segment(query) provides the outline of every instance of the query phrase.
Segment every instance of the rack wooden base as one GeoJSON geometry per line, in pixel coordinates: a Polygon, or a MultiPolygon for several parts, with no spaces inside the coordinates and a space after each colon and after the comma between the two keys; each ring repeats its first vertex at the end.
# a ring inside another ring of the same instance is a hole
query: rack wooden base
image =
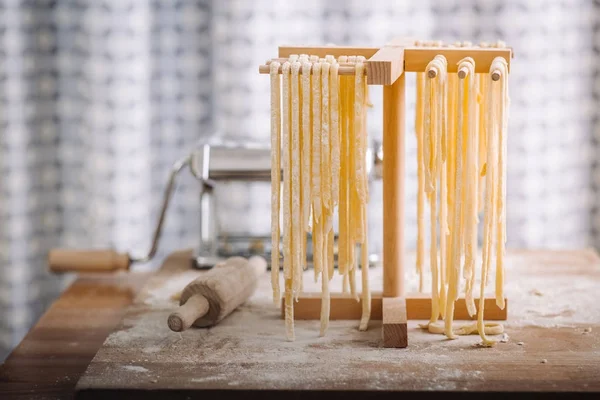
{"type": "MultiPolygon", "coordinates": [[[[362,312],[361,300],[356,300],[347,293],[331,293],[330,320],[360,320],[362,312]]],[[[294,319],[299,320],[316,320],[320,318],[321,302],[320,293],[303,293],[299,298],[299,302],[294,302],[294,319]]],[[[407,319],[412,320],[429,320],[431,311],[431,299],[427,293],[409,293],[405,296],[407,319]]],[[[506,301],[506,307],[502,310],[496,305],[495,298],[490,297],[485,299],[485,320],[507,320],[508,299],[506,301]]],[[[376,292],[372,293],[371,311],[371,320],[382,320],[382,294],[376,292]]],[[[461,297],[455,302],[455,320],[475,320],[476,316],[472,318],[468,314],[465,303],[465,299],[461,297]]],[[[282,300],[282,318],[284,317],[283,298],[282,300]]],[[[479,299],[476,299],[476,307],[479,299]]]]}
{"type": "MultiPolygon", "coordinates": [[[[371,320],[383,320],[383,331],[384,347],[407,347],[407,338],[406,323],[408,319],[417,320],[429,320],[431,313],[431,299],[427,293],[411,293],[404,297],[383,297],[381,293],[373,293],[371,304],[371,320]]],[[[358,301],[348,293],[331,293],[330,320],[360,320],[362,313],[362,307],[360,297],[358,301]]],[[[299,320],[316,320],[320,318],[321,302],[321,293],[303,293],[299,298],[298,302],[294,302],[294,319],[299,320]]],[[[505,299],[506,308],[500,309],[497,305],[494,297],[485,298],[485,320],[507,320],[508,308],[508,299],[505,299]]],[[[459,298],[455,304],[455,320],[474,320],[477,316],[472,317],[468,314],[464,298],[459,298]]],[[[281,315],[284,319],[284,300],[282,299],[281,315]]]]}

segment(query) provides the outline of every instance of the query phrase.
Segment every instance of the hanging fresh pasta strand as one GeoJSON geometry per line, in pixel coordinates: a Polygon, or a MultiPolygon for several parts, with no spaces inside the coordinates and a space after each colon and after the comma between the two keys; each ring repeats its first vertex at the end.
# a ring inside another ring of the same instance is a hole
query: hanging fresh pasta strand
{"type": "Polygon", "coordinates": [[[431,254],[432,292],[432,311],[430,323],[436,322],[439,317],[440,296],[446,296],[445,288],[440,269],[445,267],[445,253],[447,225],[445,189],[445,170],[446,126],[445,118],[447,95],[447,62],[444,56],[436,56],[427,69],[432,68],[437,72],[434,81],[434,101],[429,105],[436,115],[432,119],[432,137],[437,141],[436,162],[436,171],[434,183],[434,191],[430,201],[432,223],[431,232],[431,254]],[[438,267],[438,257],[436,224],[439,220],[440,262],[438,267]],[[438,196],[438,187],[440,196],[440,214],[438,219],[436,203],[438,196]],[[440,285],[442,289],[440,294],[440,285]]]}
{"type": "MultiPolygon", "coordinates": [[[[358,330],[363,331],[367,330],[371,312],[371,296],[369,286],[369,261],[368,238],[368,234],[361,245],[361,277],[362,291],[361,295],[362,301],[362,312],[361,319],[358,330]]],[[[367,205],[365,205],[365,226],[367,226],[367,205]]]]}
{"type": "Polygon", "coordinates": [[[424,215],[425,199],[425,180],[424,149],[424,110],[425,73],[417,73],[417,87],[416,110],[415,131],[417,139],[417,174],[418,178],[417,199],[417,242],[416,269],[419,276],[419,291],[423,292],[423,269],[425,254],[425,219],[424,215]]]}
{"type": "Polygon", "coordinates": [[[365,88],[364,84],[365,74],[364,76],[365,66],[363,59],[358,58],[355,67],[355,80],[354,105],[353,109],[354,115],[354,137],[355,155],[354,164],[356,179],[356,188],[359,200],[361,204],[366,204],[367,200],[366,173],[365,163],[366,151],[366,144],[365,140],[367,136],[363,126],[363,115],[365,111],[365,88]]]}
{"type": "Polygon", "coordinates": [[[509,99],[508,95],[507,74],[508,73],[506,59],[499,57],[493,60],[490,70],[490,74],[499,71],[500,75],[499,83],[492,83],[500,86],[498,96],[498,113],[497,118],[498,132],[498,160],[497,167],[498,185],[496,205],[498,209],[497,213],[496,254],[496,285],[495,289],[496,297],[496,303],[499,308],[504,309],[505,305],[504,292],[504,263],[506,235],[506,164],[508,116],[508,105],[509,99]]]}
{"type": "Polygon", "coordinates": [[[285,61],[282,66],[282,143],[283,189],[283,237],[285,296],[285,315],[286,333],[288,340],[295,340],[294,328],[293,305],[293,281],[292,258],[291,251],[292,247],[291,234],[291,190],[290,186],[291,178],[291,133],[290,129],[291,119],[290,78],[291,63],[285,61]]]}
{"type": "Polygon", "coordinates": [[[484,213],[484,225],[482,253],[482,261],[480,291],[477,325],[480,336],[485,346],[493,346],[495,342],[488,339],[485,332],[484,313],[484,306],[485,290],[493,245],[495,221],[496,221],[495,212],[496,187],[497,143],[497,137],[495,108],[496,86],[491,81],[487,88],[488,89],[486,98],[487,104],[486,127],[487,125],[487,158],[486,183],[484,213]]]}
{"type": "MultiPolygon", "coordinates": [[[[330,311],[329,277],[329,273],[328,262],[324,262],[321,273],[322,292],[321,301],[320,332],[320,336],[324,336],[326,332],[328,326],[330,311]]],[[[328,241],[329,243],[330,236],[325,233],[325,223],[321,223],[320,227],[322,230],[321,234],[324,239],[325,243],[323,247],[326,249],[329,248],[328,241]]],[[[323,257],[327,260],[329,260],[329,257],[323,257]]],[[[324,256],[327,252],[323,251],[324,256]]]]}
{"type": "Polygon", "coordinates": [[[313,64],[311,80],[312,88],[312,107],[313,127],[312,138],[313,136],[312,147],[312,196],[313,212],[316,220],[320,220],[321,210],[319,206],[321,203],[321,154],[321,126],[322,122],[321,117],[321,62],[313,64]]]}
{"type": "MultiPolygon", "coordinates": [[[[348,148],[347,144],[348,134],[348,120],[347,116],[348,110],[347,104],[348,92],[348,77],[341,75],[339,85],[341,97],[339,106],[340,108],[340,165],[339,188],[339,204],[338,208],[339,218],[338,262],[338,271],[340,275],[346,275],[347,269],[347,240],[348,226],[347,222],[348,206],[348,148]]],[[[338,59],[339,63],[345,62],[348,58],[341,55],[338,59]]]]}
{"type": "MultiPolygon", "coordinates": [[[[298,297],[303,288],[303,282],[302,271],[307,268],[306,251],[306,220],[304,214],[304,206],[305,202],[302,183],[306,174],[303,167],[305,154],[304,147],[304,129],[303,124],[304,120],[303,109],[304,102],[302,86],[302,65],[309,60],[307,54],[300,54],[298,61],[299,62],[298,77],[298,107],[299,119],[298,123],[299,127],[298,133],[299,139],[298,138],[299,144],[298,152],[299,160],[299,175],[298,179],[299,183],[299,218],[298,222],[299,226],[299,240],[300,244],[299,255],[299,263],[300,277],[298,287],[298,297]]],[[[297,296],[295,300],[299,300],[297,296]]]]}
{"type": "Polygon", "coordinates": [[[340,91],[338,74],[339,68],[339,63],[333,62],[330,68],[330,97],[331,109],[330,116],[331,120],[330,125],[331,130],[330,134],[331,144],[331,153],[332,205],[335,206],[339,204],[340,168],[340,131],[339,92],[340,91]]]}
{"type": "MultiPolygon", "coordinates": [[[[454,214],[456,178],[456,155],[457,153],[455,144],[456,142],[458,106],[458,77],[456,72],[448,75],[448,87],[449,97],[448,102],[449,106],[448,119],[449,117],[448,125],[446,173],[447,179],[447,192],[448,216],[447,220],[449,235],[454,232],[454,214]]],[[[453,245],[447,246],[446,263],[450,267],[453,257],[453,245]]],[[[445,283],[448,284],[448,274],[446,269],[446,276],[445,283]]]]}
{"type": "Polygon", "coordinates": [[[366,163],[367,132],[365,125],[366,104],[365,99],[366,95],[365,90],[365,73],[364,57],[357,57],[355,68],[355,80],[354,84],[355,88],[353,109],[354,115],[354,161],[356,188],[356,192],[353,210],[353,215],[356,220],[354,238],[355,244],[362,244],[366,237],[365,210],[364,206],[368,202],[368,181],[366,163]]]}
{"type": "Polygon", "coordinates": [[[292,260],[293,289],[296,300],[297,300],[301,290],[302,275],[301,254],[302,242],[301,233],[303,227],[301,223],[300,184],[301,184],[300,167],[301,158],[300,135],[300,104],[299,73],[301,66],[300,62],[294,61],[291,67],[291,169],[291,202],[292,260]]]}
{"type": "MultiPolygon", "coordinates": [[[[336,60],[332,56],[329,71],[330,76],[329,79],[330,119],[330,152],[331,184],[331,204],[330,209],[333,214],[334,208],[339,202],[340,157],[340,125],[339,120],[340,116],[339,103],[339,75],[338,77],[339,66],[336,60]]],[[[335,238],[333,226],[328,230],[327,248],[327,252],[329,271],[329,279],[333,278],[334,268],[334,242],[335,238]]],[[[333,215],[331,218],[333,224],[333,215]]]]}
{"type": "Polygon", "coordinates": [[[303,150],[302,165],[302,191],[304,226],[306,232],[309,232],[309,226],[311,203],[311,159],[312,137],[311,104],[311,71],[312,65],[309,61],[302,64],[302,118],[302,146],[303,150]]]}
{"type": "Polygon", "coordinates": [[[424,190],[428,193],[433,190],[432,181],[431,161],[432,157],[431,140],[430,136],[431,134],[431,122],[430,109],[425,105],[429,104],[431,95],[431,82],[427,79],[425,79],[424,88],[424,101],[423,132],[423,151],[424,185],[424,190]]]}
{"type": "MultiPolygon", "coordinates": [[[[330,70],[330,66],[329,62],[321,62],[321,103],[322,105],[321,112],[321,197],[323,208],[323,213],[327,213],[332,212],[331,191],[332,182],[331,181],[331,164],[330,141],[330,99],[329,95],[330,91],[329,80],[330,70]]],[[[324,229],[328,233],[329,227],[325,225],[324,229]]]]}
{"type": "Polygon", "coordinates": [[[479,191],[478,198],[478,212],[481,213],[484,207],[485,189],[485,175],[486,169],[487,145],[487,139],[485,117],[486,102],[487,88],[486,88],[488,77],[484,74],[478,74],[479,83],[478,85],[479,89],[478,106],[478,126],[479,148],[479,152],[478,156],[479,160],[479,175],[480,175],[478,187],[479,191]]]}
{"type": "MultiPolygon", "coordinates": [[[[367,127],[367,109],[372,106],[369,99],[368,86],[366,76],[364,72],[366,68],[364,64],[367,59],[363,56],[357,57],[357,61],[362,64],[362,72],[359,72],[363,78],[361,81],[362,83],[362,91],[360,95],[362,99],[362,103],[361,112],[359,116],[361,120],[361,133],[360,138],[362,142],[362,149],[361,158],[363,165],[363,171],[362,175],[364,191],[364,204],[367,204],[369,200],[369,176],[366,163],[369,144],[369,137],[367,127]]],[[[363,229],[367,230],[366,219],[366,212],[363,219],[363,229]]],[[[366,236],[366,230],[364,234],[366,236]]]]}
{"type": "Polygon", "coordinates": [[[479,178],[478,157],[478,147],[476,117],[476,99],[477,93],[474,61],[468,57],[461,61],[460,65],[463,70],[468,71],[465,79],[466,91],[466,111],[463,115],[463,127],[465,155],[464,173],[463,175],[465,184],[464,197],[464,214],[463,218],[464,228],[464,249],[465,253],[464,276],[466,281],[465,300],[468,313],[473,316],[476,310],[472,294],[475,274],[475,266],[477,251],[477,225],[478,221],[477,212],[478,194],[477,185],[479,178]]]}
{"type": "Polygon", "coordinates": [[[322,297],[321,320],[321,328],[320,333],[322,337],[325,333],[328,325],[330,301],[329,290],[329,273],[330,269],[329,262],[329,240],[330,236],[329,233],[332,228],[332,215],[333,211],[331,195],[331,175],[330,166],[331,162],[330,143],[330,87],[329,83],[330,65],[328,61],[321,60],[321,139],[321,199],[322,203],[321,222],[320,224],[322,241],[321,263],[322,297]]]}
{"type": "Polygon", "coordinates": [[[441,64],[440,81],[441,99],[440,110],[438,115],[440,119],[442,149],[441,153],[442,157],[438,170],[440,177],[440,205],[439,226],[440,230],[439,237],[440,244],[439,287],[440,292],[438,301],[439,305],[440,314],[445,315],[445,307],[446,287],[445,280],[447,265],[447,239],[449,234],[448,223],[448,203],[447,199],[448,195],[447,179],[448,145],[448,84],[447,61],[444,56],[438,56],[441,64]]]}
{"type": "Polygon", "coordinates": [[[322,265],[322,252],[323,246],[322,229],[317,229],[316,224],[322,223],[321,216],[322,209],[321,194],[321,96],[321,62],[315,62],[312,67],[313,73],[311,77],[312,93],[311,97],[312,107],[312,157],[311,180],[311,188],[313,223],[313,265],[315,277],[315,282],[320,277],[322,265]]]}
{"type": "Polygon", "coordinates": [[[280,295],[279,271],[280,273],[279,260],[280,227],[281,177],[281,126],[280,91],[281,89],[279,73],[280,63],[274,62],[270,65],[271,109],[271,214],[271,241],[272,245],[271,256],[271,280],[273,292],[273,303],[279,307],[280,295]]]}
{"type": "MultiPolygon", "coordinates": [[[[459,294],[462,250],[462,235],[463,231],[462,227],[463,209],[462,199],[463,145],[463,125],[466,118],[466,81],[460,80],[458,86],[458,110],[456,136],[456,144],[455,193],[454,198],[455,200],[453,213],[454,217],[451,234],[452,246],[452,260],[450,265],[448,265],[448,289],[446,302],[445,329],[445,333],[448,338],[457,338],[452,329],[452,325],[454,316],[454,306],[459,294]]],[[[459,71],[462,65],[459,61],[459,71]]]]}
{"type": "Polygon", "coordinates": [[[292,257],[290,252],[291,246],[291,185],[291,133],[290,129],[291,119],[290,80],[291,63],[285,62],[282,66],[282,157],[283,181],[283,225],[284,275],[285,279],[292,279],[292,257]]]}
{"type": "MultiPolygon", "coordinates": [[[[432,300],[432,310],[430,323],[436,322],[439,314],[439,299],[437,245],[437,180],[436,173],[432,171],[432,190],[429,198],[430,206],[430,270],[432,278],[432,288],[431,292],[432,300]]],[[[438,136],[438,106],[439,99],[436,86],[438,82],[432,82],[433,79],[427,79],[429,82],[428,87],[430,95],[429,100],[429,104],[426,104],[426,109],[429,109],[430,122],[429,127],[430,131],[429,138],[431,142],[430,148],[434,148],[439,141],[438,136]]],[[[435,156],[433,155],[435,161],[435,156]]]]}
{"type": "MultiPolygon", "coordinates": [[[[346,269],[349,273],[348,280],[349,287],[351,291],[355,285],[350,281],[356,278],[354,273],[350,274],[350,271],[354,269],[355,263],[355,256],[357,224],[357,219],[353,217],[357,209],[358,194],[356,188],[356,172],[355,168],[356,148],[355,120],[354,105],[356,93],[355,82],[354,77],[350,76],[348,80],[348,96],[347,100],[348,134],[347,140],[348,158],[348,166],[347,170],[348,176],[348,203],[347,224],[348,228],[346,244],[347,248],[347,264],[346,269]]],[[[356,62],[356,56],[349,56],[347,62],[355,66],[356,62]]]]}
{"type": "Polygon", "coordinates": [[[327,251],[329,279],[330,280],[333,278],[334,272],[335,261],[334,246],[335,237],[334,230],[332,229],[328,231],[327,240],[327,251]]]}

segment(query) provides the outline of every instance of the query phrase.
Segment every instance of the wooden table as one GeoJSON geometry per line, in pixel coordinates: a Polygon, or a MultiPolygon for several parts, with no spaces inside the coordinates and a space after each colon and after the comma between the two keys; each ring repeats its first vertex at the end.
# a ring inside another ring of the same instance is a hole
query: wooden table
{"type": "MultiPolygon", "coordinates": [[[[7,395],[68,397],[88,364],[88,369],[77,386],[83,398],[101,398],[126,394],[130,398],[186,398],[193,395],[204,398],[229,392],[273,398],[306,396],[309,388],[311,397],[346,398],[353,395],[398,398],[404,392],[444,391],[451,395],[479,395],[483,391],[503,396],[508,392],[533,392],[550,396],[554,393],[574,393],[596,397],[600,391],[600,304],[597,300],[600,287],[600,260],[594,251],[511,251],[507,293],[511,307],[507,324],[508,342],[491,349],[476,348],[478,338],[473,336],[451,341],[419,331],[416,320],[409,324],[409,348],[404,350],[382,349],[378,322],[373,322],[368,333],[357,333],[352,321],[333,321],[326,338],[318,338],[318,321],[298,322],[297,342],[292,344],[284,340],[283,325],[276,308],[270,308],[268,277],[251,301],[215,328],[208,330],[195,329],[179,334],[168,331],[164,322],[171,306],[169,283],[164,278],[175,272],[189,274],[177,259],[185,260],[187,256],[181,253],[167,260],[163,269],[151,278],[132,306],[123,312],[143,283],[144,276],[80,278],[51,308],[8,359],[0,371],[0,399],[7,395]],[[116,329],[90,364],[91,358],[116,325],[116,329]]],[[[181,275],[179,285],[190,277],[181,275]]]]}
{"type": "Polygon", "coordinates": [[[52,305],[9,356],[0,368],[0,399],[21,398],[25,399],[40,398],[73,398],[75,385],[106,338],[116,327],[122,318],[126,307],[130,305],[148,277],[148,273],[135,274],[101,275],[79,277],[52,305]]]}

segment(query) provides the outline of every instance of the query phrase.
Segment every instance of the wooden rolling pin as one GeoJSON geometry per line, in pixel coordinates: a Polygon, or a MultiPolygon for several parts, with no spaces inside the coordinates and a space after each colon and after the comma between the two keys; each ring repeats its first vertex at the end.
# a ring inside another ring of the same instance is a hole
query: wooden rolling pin
{"type": "Polygon", "coordinates": [[[215,325],[248,299],[256,290],[259,276],[265,273],[267,265],[266,259],[259,256],[254,256],[249,259],[241,257],[231,257],[216,266],[186,286],[181,295],[179,308],[169,316],[167,322],[170,329],[176,332],[184,331],[191,326],[200,327],[209,327],[215,325]]]}
{"type": "Polygon", "coordinates": [[[53,249],[48,254],[48,264],[50,271],[57,273],[70,272],[109,272],[121,270],[128,270],[132,261],[130,257],[127,253],[119,253],[113,250],[108,249],[96,250],[79,250],[53,249]]]}

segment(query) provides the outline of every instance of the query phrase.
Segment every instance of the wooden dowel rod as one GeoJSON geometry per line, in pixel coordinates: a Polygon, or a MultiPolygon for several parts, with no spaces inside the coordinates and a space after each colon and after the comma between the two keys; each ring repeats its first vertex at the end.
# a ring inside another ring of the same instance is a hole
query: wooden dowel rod
{"type": "MultiPolygon", "coordinates": [[[[340,66],[338,73],[340,75],[355,75],[355,67],[353,66],[340,66]]],[[[260,65],[259,68],[259,73],[262,74],[269,74],[270,72],[270,66],[268,65],[260,65]]],[[[281,73],[281,66],[278,71],[278,73],[281,73]]],[[[300,70],[299,73],[302,74],[302,70],[300,70]]],[[[366,70],[365,68],[365,72],[366,74],[366,70]]]]}
{"type": "MultiPolygon", "coordinates": [[[[276,58],[268,60],[267,60],[265,64],[268,65],[269,65],[273,62],[278,62],[282,64],[287,61],[289,61],[289,59],[287,58],[276,58]]],[[[356,64],[354,63],[348,63],[350,62],[343,63],[339,63],[338,61],[338,65],[343,66],[352,66],[352,67],[356,64]]],[[[310,61],[308,61],[312,63],[314,62],[310,61]]]]}
{"type": "Polygon", "coordinates": [[[492,62],[497,57],[503,57],[507,62],[509,70],[512,53],[510,48],[455,48],[422,48],[415,47],[404,49],[404,72],[425,72],[427,65],[436,55],[441,55],[445,57],[447,61],[449,74],[457,72],[457,63],[465,57],[472,57],[475,63],[475,73],[489,73],[492,62]]]}
{"type": "MultiPolygon", "coordinates": [[[[355,75],[355,68],[349,64],[340,64],[339,75],[355,75]]],[[[270,74],[270,65],[259,65],[259,74],[270,74]]],[[[494,70],[491,74],[492,80],[496,81],[500,79],[502,73],[498,70],[494,70]]],[[[462,69],[458,71],[458,77],[462,79],[466,78],[468,74],[468,70],[466,68],[462,68],[462,69]]],[[[433,68],[426,71],[429,78],[435,78],[437,75],[437,70],[433,68]]],[[[281,66],[278,72],[281,73],[281,66]]],[[[298,73],[302,74],[301,69],[298,73]]]]}
{"type": "Polygon", "coordinates": [[[403,268],[404,244],[404,168],[405,150],[404,146],[405,120],[405,74],[402,74],[393,84],[384,86],[383,117],[383,149],[384,153],[383,170],[383,297],[400,297],[404,295],[403,268]]]}

